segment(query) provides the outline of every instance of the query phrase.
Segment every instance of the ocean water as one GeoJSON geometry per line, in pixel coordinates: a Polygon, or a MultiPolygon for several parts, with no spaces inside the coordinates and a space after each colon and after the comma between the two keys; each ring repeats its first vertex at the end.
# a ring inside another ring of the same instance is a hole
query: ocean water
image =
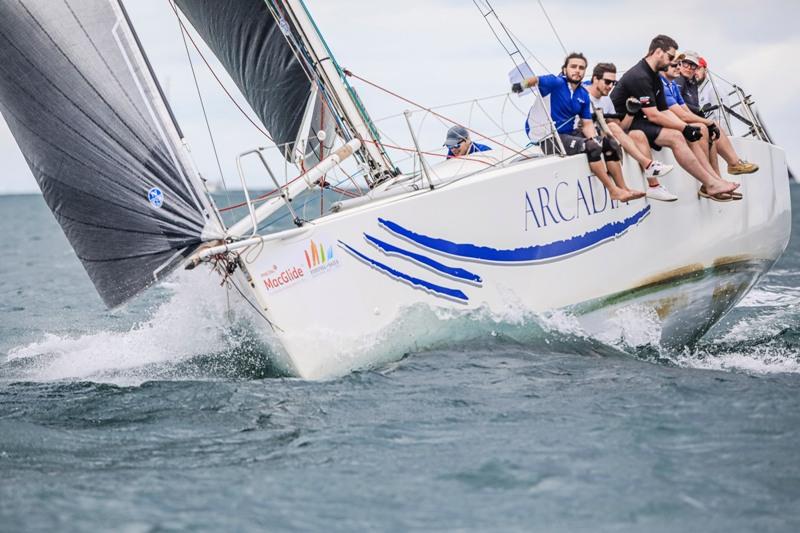
{"type": "MultiPolygon", "coordinates": [[[[271,360],[270,342],[257,318],[234,302],[212,274],[182,273],[119,311],[105,310],[55,221],[39,196],[0,196],[0,234],[5,235],[0,271],[0,531],[208,531],[352,530],[603,531],[799,531],[800,522],[800,214],[794,217],[793,239],[781,261],[737,307],[695,347],[674,352],[655,345],[637,349],[609,345],[583,335],[567,316],[555,313],[502,326],[421,315],[407,318],[441,329],[437,343],[402,358],[325,382],[308,382],[284,376],[271,360]]],[[[796,213],[800,208],[800,187],[791,187],[796,213]]],[[[646,339],[647,321],[638,325],[646,339]]]]}

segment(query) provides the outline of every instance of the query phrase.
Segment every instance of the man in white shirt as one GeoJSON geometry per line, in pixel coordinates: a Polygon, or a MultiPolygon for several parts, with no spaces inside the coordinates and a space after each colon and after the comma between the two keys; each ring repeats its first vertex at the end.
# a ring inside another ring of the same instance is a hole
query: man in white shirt
{"type": "Polygon", "coordinates": [[[598,118],[602,130],[602,121],[608,126],[608,134],[620,144],[625,151],[639,163],[649,184],[647,194],[648,198],[664,201],[674,201],[678,198],[659,183],[658,178],[672,170],[673,166],[664,164],[650,157],[651,151],[648,141],[644,133],[638,130],[631,131],[627,133],[624,128],[629,127],[632,120],[632,115],[621,116],[617,114],[613,103],[608,95],[616,84],[616,66],[612,63],[599,63],[594,68],[591,81],[586,83],[593,111],[596,116],[602,115],[604,120],[598,118]]]}

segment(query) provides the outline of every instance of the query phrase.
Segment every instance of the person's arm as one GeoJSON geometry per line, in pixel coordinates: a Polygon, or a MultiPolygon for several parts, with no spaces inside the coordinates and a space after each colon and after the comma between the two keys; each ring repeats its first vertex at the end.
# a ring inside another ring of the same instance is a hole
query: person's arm
{"type": "Polygon", "coordinates": [[[588,119],[581,119],[581,123],[580,128],[582,133],[586,139],[591,139],[599,136],[593,122],[591,119],[587,120],[588,119]]]}
{"type": "Polygon", "coordinates": [[[535,76],[526,78],[519,82],[512,84],[511,89],[513,93],[521,93],[527,89],[531,87],[537,86],[539,83],[539,77],[535,76]]]}

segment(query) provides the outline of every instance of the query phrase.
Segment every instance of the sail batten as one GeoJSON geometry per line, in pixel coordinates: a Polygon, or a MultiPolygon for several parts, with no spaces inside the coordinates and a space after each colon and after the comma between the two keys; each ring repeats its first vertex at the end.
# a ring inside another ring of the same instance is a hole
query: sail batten
{"type": "Polygon", "coordinates": [[[0,3],[0,108],[49,206],[103,300],[111,307],[120,305],[175,269],[203,240],[204,232],[217,226],[216,217],[180,141],[181,134],[119,0],[20,0],[0,3]]]}

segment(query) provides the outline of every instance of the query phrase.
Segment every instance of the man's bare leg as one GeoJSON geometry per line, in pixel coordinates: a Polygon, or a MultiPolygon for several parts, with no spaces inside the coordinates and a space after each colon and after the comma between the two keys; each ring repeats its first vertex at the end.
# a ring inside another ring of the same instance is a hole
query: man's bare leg
{"type": "Polygon", "coordinates": [[[589,166],[593,173],[601,182],[609,192],[611,199],[626,202],[634,199],[633,193],[627,191],[623,188],[621,188],[614,183],[608,174],[604,161],[600,160],[601,161],[589,162],[589,166]]]}
{"type": "Polygon", "coordinates": [[[730,165],[734,165],[739,162],[740,159],[733,146],[729,138],[722,130],[720,137],[714,144],[717,148],[719,155],[730,165]]]}
{"type": "Polygon", "coordinates": [[[703,123],[694,123],[691,125],[701,129],[701,139],[695,142],[688,143],[692,151],[705,170],[716,177],[718,179],[722,179],[711,163],[708,128],[703,123]]]}
{"type": "MultiPolygon", "coordinates": [[[[632,138],[633,131],[630,136],[624,132],[618,124],[610,121],[608,124],[609,129],[614,137],[620,144],[628,155],[634,158],[639,164],[643,170],[649,166],[652,160],[649,156],[650,151],[649,146],[645,152],[640,151],[640,150],[636,143],[632,138]]],[[[646,145],[647,142],[646,137],[642,134],[646,145]]]]}
{"type": "Polygon", "coordinates": [[[713,142],[710,147],[710,151],[709,156],[710,162],[715,172],[715,174],[721,178],[718,156],[718,142],[713,142]]]}
{"type": "MultiPolygon", "coordinates": [[[[646,135],[640,130],[632,130],[630,133],[631,138],[633,139],[640,151],[647,154],[651,154],[651,148],[647,139],[646,135]]],[[[647,178],[648,185],[651,187],[657,187],[660,183],[658,178],[647,178]]]]}
{"type": "Polygon", "coordinates": [[[625,182],[622,170],[622,164],[618,161],[606,161],[608,172],[612,177],[616,185],[620,188],[633,195],[632,199],[641,198],[646,194],[640,191],[629,188],[625,182]]]}
{"type": "Polygon", "coordinates": [[[704,185],[707,193],[713,195],[732,192],[738,188],[739,184],[730,182],[717,178],[713,173],[709,173],[702,165],[691,149],[689,148],[689,144],[677,130],[663,128],[656,139],[656,143],[660,146],[668,147],[672,150],[677,161],[687,172],[704,185]]]}

